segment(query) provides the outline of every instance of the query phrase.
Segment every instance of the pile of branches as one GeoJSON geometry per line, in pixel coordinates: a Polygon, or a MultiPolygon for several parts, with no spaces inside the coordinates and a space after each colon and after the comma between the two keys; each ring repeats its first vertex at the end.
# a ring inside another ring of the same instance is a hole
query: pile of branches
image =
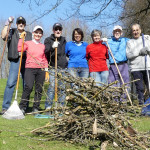
{"type": "Polygon", "coordinates": [[[92,78],[85,79],[73,78],[67,74],[66,77],[62,77],[61,74],[58,74],[58,78],[68,84],[72,83],[74,88],[69,88],[69,86],[65,89],[67,94],[66,101],[67,103],[65,107],[61,108],[53,108],[52,110],[54,113],[54,120],[49,123],[43,127],[41,127],[32,131],[33,133],[42,135],[46,136],[50,140],[64,140],[68,142],[86,144],[90,146],[92,145],[101,146],[107,143],[113,143],[114,146],[125,149],[147,149],[150,145],[150,138],[145,134],[137,133],[133,128],[129,121],[129,115],[126,114],[131,114],[138,115],[137,107],[131,106],[127,99],[124,99],[124,87],[117,88],[113,86],[117,81],[114,82],[108,85],[104,85],[100,87],[96,86],[92,78]],[[60,112],[63,113],[63,116],[59,116],[60,112]]]}

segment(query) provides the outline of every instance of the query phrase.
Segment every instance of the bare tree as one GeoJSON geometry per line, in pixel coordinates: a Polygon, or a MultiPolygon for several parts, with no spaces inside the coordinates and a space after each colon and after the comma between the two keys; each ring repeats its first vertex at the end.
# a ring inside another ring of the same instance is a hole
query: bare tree
{"type": "Polygon", "coordinates": [[[67,41],[71,41],[72,39],[72,33],[75,28],[81,28],[83,30],[84,34],[84,41],[88,41],[86,42],[91,43],[90,32],[91,32],[89,27],[87,23],[80,19],[74,17],[66,21],[61,21],[63,20],[59,21],[62,23],[63,27],[63,36],[65,36],[67,40],[67,41]]]}
{"type": "MultiPolygon", "coordinates": [[[[9,64],[10,66],[8,59],[7,60],[8,50],[6,46],[3,58],[2,63],[0,70],[0,78],[7,78],[8,77],[9,69],[9,64]]],[[[0,60],[2,56],[2,52],[4,47],[4,42],[2,38],[0,38],[0,60]]],[[[2,18],[0,21],[0,32],[1,32],[5,22],[2,18]]]]}
{"type": "MultiPolygon", "coordinates": [[[[65,20],[69,18],[76,17],[85,20],[88,22],[92,22],[94,25],[100,27],[103,31],[103,29],[106,30],[106,28],[109,32],[109,26],[116,24],[122,24],[126,27],[124,28],[130,28],[125,24],[131,24],[131,22],[140,22],[143,27],[144,22],[150,23],[149,22],[149,17],[147,20],[143,18],[145,18],[149,15],[150,5],[150,0],[120,0],[66,0],[52,0],[54,1],[48,0],[16,0],[20,2],[28,4],[28,5],[31,11],[32,10],[36,8],[38,12],[34,19],[33,19],[31,23],[32,23],[40,19],[46,15],[48,15],[53,12],[55,12],[56,16],[61,19],[67,21],[65,20]]],[[[145,33],[146,31],[150,32],[150,31],[144,28],[145,33]]]]}
{"type": "Polygon", "coordinates": [[[150,34],[149,23],[150,25],[150,0],[131,0],[133,1],[126,0],[126,2],[124,4],[123,10],[121,15],[120,18],[122,20],[124,27],[126,30],[126,36],[132,36],[130,35],[131,33],[130,34],[131,25],[134,23],[139,23],[142,27],[143,32],[147,34],[150,34]]]}
{"type": "Polygon", "coordinates": [[[22,3],[26,3],[29,6],[30,10],[37,9],[38,15],[36,15],[36,17],[31,23],[36,21],[40,19],[46,15],[48,15],[53,12],[55,11],[57,16],[58,15],[59,15],[58,18],[60,18],[64,20],[68,19],[72,17],[76,17],[81,18],[87,21],[92,22],[96,20],[98,23],[98,25],[100,21],[102,23],[100,24],[103,28],[104,25],[105,27],[114,23],[115,23],[122,9],[123,1],[121,0],[66,0],[52,0],[54,1],[48,0],[32,0],[34,1],[28,0],[16,0],[22,3]]]}

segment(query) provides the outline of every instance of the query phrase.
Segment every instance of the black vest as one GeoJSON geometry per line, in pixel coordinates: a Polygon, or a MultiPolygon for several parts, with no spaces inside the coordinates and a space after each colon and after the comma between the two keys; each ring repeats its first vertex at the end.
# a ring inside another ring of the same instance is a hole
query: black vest
{"type": "MultiPolygon", "coordinates": [[[[9,33],[8,42],[7,41],[8,47],[8,60],[10,61],[14,61],[19,59],[18,44],[19,38],[19,34],[17,29],[16,28],[12,28],[9,33]]],[[[26,34],[25,41],[29,41],[32,40],[32,33],[27,31],[26,30],[26,34]]],[[[25,53],[23,55],[23,59],[24,59],[26,58],[25,53]]]]}

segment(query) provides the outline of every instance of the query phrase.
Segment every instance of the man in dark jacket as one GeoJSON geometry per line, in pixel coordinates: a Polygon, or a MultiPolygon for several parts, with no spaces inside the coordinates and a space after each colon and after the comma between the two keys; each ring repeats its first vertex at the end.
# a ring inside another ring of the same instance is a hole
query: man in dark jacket
{"type": "MultiPolygon", "coordinates": [[[[3,99],[2,110],[2,114],[6,112],[6,111],[9,107],[10,106],[13,95],[14,89],[16,85],[18,75],[20,59],[20,55],[17,48],[18,46],[18,42],[20,35],[25,29],[26,24],[26,20],[21,16],[17,18],[16,22],[17,28],[14,28],[10,29],[10,30],[7,43],[8,45],[8,60],[10,61],[10,65],[9,74],[5,90],[3,99]]],[[[7,30],[8,30],[8,26],[11,21],[12,23],[14,19],[13,17],[9,17],[5,24],[5,26],[2,31],[1,35],[3,40],[7,39],[6,38],[7,30]]],[[[25,62],[26,56],[24,52],[23,56],[21,70],[22,77],[23,81],[23,86],[24,84],[24,80],[25,62]]],[[[25,39],[27,41],[32,40],[32,34],[29,32],[25,32],[27,33],[25,39]]]]}
{"type": "MultiPolygon", "coordinates": [[[[52,68],[50,68],[49,73],[50,71],[50,76],[49,80],[50,84],[47,93],[47,98],[45,103],[45,107],[46,109],[50,109],[52,106],[55,93],[55,48],[57,48],[57,72],[61,72],[63,75],[63,73],[67,67],[67,61],[65,51],[65,47],[66,41],[65,37],[61,36],[62,34],[62,29],[63,29],[61,24],[59,23],[55,23],[53,26],[53,34],[50,35],[50,37],[47,37],[44,42],[45,46],[45,53],[47,57],[49,63],[52,68]]],[[[60,106],[62,106],[64,105],[65,97],[65,92],[64,90],[65,86],[63,82],[59,80],[58,81],[59,93],[58,100],[60,104],[60,106]]]]}

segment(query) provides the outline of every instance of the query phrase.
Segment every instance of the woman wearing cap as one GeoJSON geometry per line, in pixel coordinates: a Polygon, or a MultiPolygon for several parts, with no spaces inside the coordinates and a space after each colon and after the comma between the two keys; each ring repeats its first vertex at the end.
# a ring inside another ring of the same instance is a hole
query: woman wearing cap
{"type": "MultiPolygon", "coordinates": [[[[122,28],[121,26],[117,25],[113,27],[113,35],[109,40],[108,38],[108,43],[112,53],[117,65],[120,72],[123,80],[124,80],[124,83],[129,83],[130,81],[129,74],[129,70],[127,62],[126,49],[127,41],[130,39],[123,37],[121,37],[123,33],[122,28]]],[[[109,70],[109,74],[108,81],[109,83],[113,82],[117,80],[118,81],[120,81],[116,83],[118,84],[113,84],[113,85],[118,87],[122,86],[123,83],[122,83],[120,75],[117,69],[114,61],[110,53],[109,54],[109,63],[110,65],[109,70]]],[[[119,101],[121,100],[121,101],[127,97],[126,94],[123,94],[123,96],[119,101]]],[[[105,39],[102,41],[106,42],[107,40],[107,38],[103,38],[105,39]]],[[[117,101],[119,100],[115,100],[117,101]]]]}
{"type": "Polygon", "coordinates": [[[65,52],[68,57],[69,57],[68,66],[68,70],[70,74],[74,77],[83,77],[88,78],[89,74],[88,63],[87,65],[86,54],[86,48],[88,44],[87,42],[83,42],[84,35],[82,30],[80,28],[76,28],[73,30],[72,37],[72,41],[66,43],[65,52]]]}
{"type": "MultiPolygon", "coordinates": [[[[129,83],[130,81],[129,74],[129,70],[127,62],[126,49],[127,41],[130,39],[123,37],[121,37],[123,33],[122,28],[121,26],[117,25],[113,27],[113,37],[112,35],[111,39],[108,39],[108,43],[113,55],[118,67],[122,77],[125,83],[129,83]]],[[[109,65],[110,63],[109,73],[108,82],[110,83],[115,81],[118,80],[117,84],[115,84],[113,85],[118,87],[122,86],[122,82],[113,59],[110,53],[109,54],[109,65]]],[[[123,95],[124,99],[126,99],[126,94],[123,95]]]]}
{"type": "Polygon", "coordinates": [[[103,44],[102,43],[101,38],[102,32],[98,30],[93,30],[91,33],[91,38],[92,36],[93,43],[87,46],[86,51],[86,57],[89,62],[89,67],[90,77],[92,77],[95,81],[97,86],[101,86],[102,85],[101,83],[107,84],[108,76],[108,69],[106,61],[107,58],[108,60],[108,51],[107,47],[103,44]]]}
{"type": "MultiPolygon", "coordinates": [[[[31,94],[33,87],[35,81],[35,93],[33,107],[33,112],[38,112],[41,98],[42,94],[42,88],[44,81],[45,77],[45,73],[43,69],[48,68],[48,63],[44,53],[45,49],[45,45],[41,43],[40,44],[40,40],[43,35],[43,28],[40,26],[35,26],[33,30],[33,39],[32,41],[28,41],[24,43],[24,51],[28,52],[27,53],[27,57],[25,67],[25,87],[23,91],[22,98],[20,103],[19,106],[23,113],[25,113],[26,106],[29,100],[30,92],[31,94]]],[[[20,53],[22,46],[22,38],[24,37],[25,33],[25,32],[20,35],[20,39],[18,43],[18,50],[20,53]]]]}

